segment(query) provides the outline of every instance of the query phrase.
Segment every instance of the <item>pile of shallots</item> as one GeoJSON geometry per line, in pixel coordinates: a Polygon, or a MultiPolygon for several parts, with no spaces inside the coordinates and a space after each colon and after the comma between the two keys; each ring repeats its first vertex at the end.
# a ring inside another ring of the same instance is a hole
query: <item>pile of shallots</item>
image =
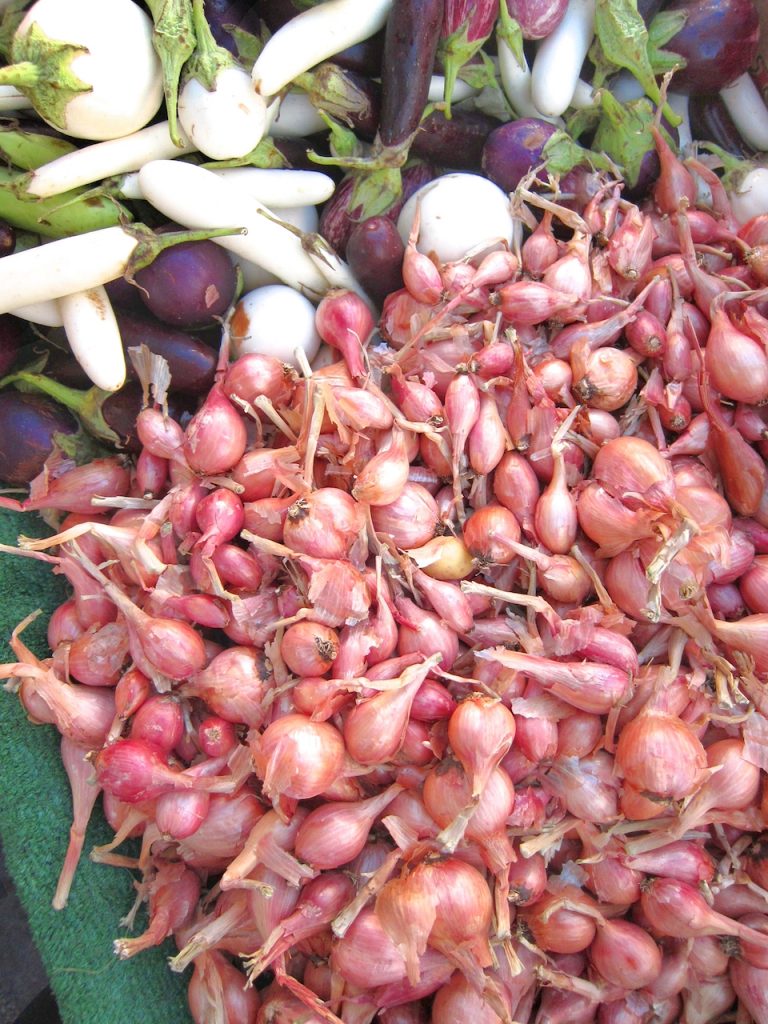
{"type": "Polygon", "coordinates": [[[226,331],[217,381],[186,429],[165,414],[162,365],[141,355],[151,387],[136,426],[143,450],[131,465],[118,455],[78,467],[60,461],[22,507],[59,511],[58,534],[44,541],[19,540],[22,552],[51,562],[73,588],[47,627],[52,656],[40,662],[14,634],[17,663],[1,667],[32,721],[57,726],[74,796],[74,827],[54,905],[65,905],[91,808],[99,793],[116,837],[91,857],[138,872],[150,919],[146,932],[114,943],[121,958],[174,938],[173,971],[189,970],[189,1005],[197,1024],[266,1022],[624,1024],[768,1021],[768,785],[768,473],[768,215],[737,226],[718,178],[696,159],[679,162],[658,138],[663,173],[644,209],[623,198],[620,183],[602,178],[577,210],[552,194],[519,189],[512,202],[527,231],[516,251],[490,251],[442,267],[409,244],[402,290],[387,297],[379,324],[354,292],[332,292],[318,305],[316,325],[332,356],[297,371],[269,356],[251,354],[229,361],[226,331]],[[140,837],[138,857],[119,851],[128,837],[140,837]]]}

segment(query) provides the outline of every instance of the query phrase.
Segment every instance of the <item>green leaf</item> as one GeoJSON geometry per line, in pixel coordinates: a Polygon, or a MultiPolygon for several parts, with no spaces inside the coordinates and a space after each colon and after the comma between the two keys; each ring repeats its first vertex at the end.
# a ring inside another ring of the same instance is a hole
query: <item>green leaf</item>
{"type": "Polygon", "coordinates": [[[264,47],[265,40],[235,25],[224,24],[223,28],[231,35],[235,43],[238,58],[245,67],[250,67],[254,64],[264,47]]]}
{"type": "Polygon", "coordinates": [[[323,110],[318,110],[319,115],[325,122],[329,129],[329,143],[331,151],[334,157],[356,157],[361,155],[362,147],[360,142],[352,131],[329,116],[323,110]]]}
{"type": "Polygon", "coordinates": [[[552,174],[558,176],[564,175],[578,165],[590,165],[598,169],[609,171],[616,171],[616,165],[603,154],[581,146],[572,139],[565,131],[559,130],[552,135],[545,145],[542,151],[546,169],[552,174]]]}
{"type": "Polygon", "coordinates": [[[583,134],[594,132],[600,120],[601,113],[599,106],[593,106],[575,110],[571,115],[566,118],[566,130],[573,140],[578,140],[583,134]]]}
{"type": "Polygon", "coordinates": [[[26,13],[27,0],[11,0],[11,3],[4,7],[0,21],[0,54],[9,63],[14,34],[26,13]]]}
{"type": "Polygon", "coordinates": [[[602,116],[593,140],[593,145],[621,164],[625,181],[632,187],[638,182],[641,165],[646,154],[654,149],[654,141],[650,130],[655,118],[654,107],[647,98],[641,98],[625,103],[619,103],[607,89],[600,92],[602,116]]]}
{"type": "Polygon", "coordinates": [[[687,20],[687,13],[680,11],[662,11],[654,18],[648,28],[648,55],[651,66],[655,75],[662,75],[686,66],[687,62],[684,57],[672,51],[663,49],[664,45],[671,40],[684,25],[687,20]]]}
{"type": "Polygon", "coordinates": [[[608,60],[604,52],[599,38],[595,37],[587,56],[594,68],[591,81],[594,90],[598,90],[602,88],[607,80],[614,74],[617,69],[615,64],[608,60]]]}
{"type": "MultiPolygon", "coordinates": [[[[595,31],[605,58],[617,67],[626,69],[638,79],[647,95],[659,103],[661,96],[649,57],[649,38],[645,23],[637,8],[637,0],[597,0],[596,8],[595,31]]],[[[670,124],[677,125],[681,120],[665,103],[664,112],[670,124]]]]}
{"type": "Polygon", "coordinates": [[[481,59],[481,63],[477,64],[465,64],[458,73],[458,77],[473,88],[482,89],[496,84],[496,71],[493,63],[489,56],[480,50],[479,55],[481,59]]]}
{"type": "Polygon", "coordinates": [[[67,43],[49,38],[42,30],[37,22],[32,22],[28,30],[23,35],[14,37],[12,45],[12,58],[16,63],[0,69],[0,83],[14,85],[30,99],[38,113],[47,121],[65,133],[67,129],[67,105],[79,95],[92,91],[92,86],[79,78],[71,68],[76,58],[88,53],[87,47],[67,43]]]}
{"type": "Polygon", "coordinates": [[[360,220],[385,213],[400,196],[402,192],[401,172],[399,168],[382,168],[369,174],[359,177],[355,184],[349,202],[349,209],[355,209],[360,208],[362,212],[360,220]]]}
{"type": "Polygon", "coordinates": [[[648,38],[650,46],[655,49],[662,47],[672,39],[684,26],[689,15],[683,11],[666,10],[658,13],[652,20],[648,28],[648,38]]]}
{"type": "Polygon", "coordinates": [[[663,75],[670,71],[676,71],[686,66],[687,61],[679,55],[671,51],[661,49],[649,51],[649,58],[655,74],[659,75],[663,75]]]}
{"type": "Polygon", "coordinates": [[[194,52],[196,40],[193,24],[192,8],[190,0],[146,0],[154,22],[152,41],[154,49],[160,59],[163,73],[163,83],[170,134],[175,145],[181,146],[182,142],[177,123],[177,107],[179,86],[182,69],[185,63],[194,52]]]}
{"type": "Polygon", "coordinates": [[[505,42],[515,56],[520,67],[524,67],[525,61],[522,30],[517,20],[511,17],[506,0],[502,0],[500,4],[500,16],[496,26],[497,38],[505,42]]]}
{"type": "Polygon", "coordinates": [[[283,168],[289,166],[288,162],[270,137],[264,137],[251,152],[240,158],[235,158],[225,161],[214,161],[204,162],[202,166],[208,168],[223,168],[247,166],[252,166],[262,168],[283,168]]]}

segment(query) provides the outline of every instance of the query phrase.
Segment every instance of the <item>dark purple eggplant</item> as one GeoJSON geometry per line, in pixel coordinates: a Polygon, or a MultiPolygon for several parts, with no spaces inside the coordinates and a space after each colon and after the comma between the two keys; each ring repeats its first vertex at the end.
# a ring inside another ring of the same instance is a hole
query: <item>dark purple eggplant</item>
{"type": "Polygon", "coordinates": [[[442,25],[444,9],[443,0],[394,0],[385,28],[384,48],[381,71],[382,91],[382,107],[378,138],[383,147],[406,151],[424,113],[442,25]]]}
{"type": "Polygon", "coordinates": [[[436,110],[423,119],[411,145],[411,155],[419,157],[444,168],[462,170],[480,170],[484,145],[489,136],[500,125],[499,121],[479,111],[462,110],[454,109],[449,120],[442,111],[436,110]]]}
{"type": "Polygon", "coordinates": [[[523,118],[499,125],[488,136],[485,142],[482,157],[482,169],[484,174],[506,192],[512,192],[531,169],[541,163],[543,148],[555,132],[555,126],[548,122],[534,118],[523,118]]]}
{"type": "Polygon", "coordinates": [[[5,376],[9,371],[16,361],[19,351],[27,342],[26,331],[23,321],[9,314],[2,314],[0,318],[0,376],[5,376]]]}
{"type": "Polygon", "coordinates": [[[106,283],[105,288],[111,303],[114,306],[139,312],[146,309],[137,286],[122,276],[106,283]]]}
{"type": "MultiPolygon", "coordinates": [[[[168,361],[171,375],[171,391],[195,395],[206,393],[213,383],[217,354],[213,349],[188,333],[170,327],[148,317],[137,316],[132,311],[116,308],[115,313],[125,350],[145,344],[152,352],[162,356],[168,361]]],[[[136,377],[129,359],[128,372],[129,379],[136,377]]]]}
{"type": "Polygon", "coordinates": [[[757,8],[753,0],[672,0],[664,9],[668,11],[679,11],[686,14],[686,24],[665,44],[665,49],[683,56],[687,62],[687,66],[675,74],[672,87],[678,91],[692,94],[717,92],[734,81],[749,69],[756,56],[759,39],[759,18],[757,8]]]}
{"type": "Polygon", "coordinates": [[[235,40],[227,26],[233,26],[256,36],[260,36],[261,26],[261,20],[258,14],[259,5],[255,5],[249,0],[204,0],[204,13],[212,34],[217,44],[227,49],[234,55],[238,56],[238,49],[235,40]]]}
{"type": "Polygon", "coordinates": [[[369,38],[334,55],[334,61],[348,70],[371,77],[377,77],[380,72],[383,57],[384,39],[384,31],[382,30],[369,38]]]}
{"type": "Polygon", "coordinates": [[[346,248],[346,259],[354,276],[375,303],[381,305],[387,295],[403,287],[402,270],[404,246],[394,221],[386,216],[376,216],[365,220],[356,225],[349,236],[346,248]]]}
{"type": "Polygon", "coordinates": [[[692,134],[696,140],[713,142],[728,152],[739,158],[748,159],[755,155],[755,150],[746,143],[739,132],[719,94],[702,95],[691,96],[689,102],[689,115],[692,134]]]}
{"type": "MultiPolygon", "coordinates": [[[[321,211],[319,231],[340,256],[344,258],[349,237],[354,227],[364,219],[362,212],[359,208],[350,209],[349,204],[357,178],[350,176],[343,179],[321,211]]],[[[384,214],[389,218],[395,221],[405,201],[420,187],[433,179],[436,174],[435,167],[419,160],[403,169],[401,177],[402,191],[398,199],[384,214]]]]}
{"type": "Polygon", "coordinates": [[[161,251],[151,263],[136,273],[134,278],[141,299],[152,314],[165,323],[175,327],[192,328],[210,325],[225,314],[235,294],[237,283],[236,271],[227,250],[209,239],[181,243],[161,251]]]}
{"type": "Polygon", "coordinates": [[[639,13],[648,26],[651,21],[659,11],[663,5],[663,0],[638,0],[637,7],[639,13]]]}
{"type": "Polygon", "coordinates": [[[15,390],[0,391],[0,481],[12,485],[28,484],[42,471],[44,463],[53,451],[56,444],[56,435],[75,435],[78,431],[78,425],[75,419],[67,410],[41,395],[21,393],[15,390]]]}

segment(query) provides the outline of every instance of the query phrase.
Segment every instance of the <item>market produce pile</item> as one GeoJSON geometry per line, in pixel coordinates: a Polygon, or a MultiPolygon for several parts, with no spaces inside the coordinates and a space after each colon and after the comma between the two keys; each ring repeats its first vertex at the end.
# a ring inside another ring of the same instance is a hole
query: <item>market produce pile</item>
{"type": "MultiPolygon", "coordinates": [[[[52,535],[22,537],[2,555],[43,561],[71,587],[47,625],[49,657],[31,651],[20,622],[0,674],[33,723],[55,726],[72,791],[74,827],[52,905],[65,909],[81,855],[134,874],[138,897],[113,950],[123,960],[172,939],[171,971],[187,971],[189,1008],[196,1023],[653,1024],[768,1021],[768,206],[765,172],[736,151],[730,87],[749,94],[756,136],[768,119],[748,72],[760,39],[751,0],[639,9],[634,0],[463,4],[332,0],[278,22],[277,3],[242,7],[245,28],[227,27],[228,50],[211,35],[216,5],[147,3],[155,22],[126,0],[147,21],[149,79],[141,111],[110,135],[67,123],[82,91],[54,116],[18,69],[0,76],[63,134],[9,124],[0,145],[19,147],[0,201],[9,241],[0,265],[0,476],[26,493],[2,492],[0,508],[42,514],[52,535]],[[541,86],[542,66],[563,60],[562,31],[574,66],[562,99],[541,86]],[[343,69],[339,49],[374,39],[376,75],[343,69]],[[97,800],[115,833],[112,842],[83,852],[85,827],[97,800]],[[288,145],[274,131],[291,96],[310,107],[288,145]],[[706,88],[709,141],[685,141],[686,120],[706,88]],[[728,13],[717,56],[703,46],[709,6],[728,13]],[[608,88],[629,69],[643,94],[618,102],[608,88]],[[173,14],[184,22],[188,49],[161,46],[173,14]],[[128,927],[146,903],[146,930],[128,927]],[[684,33],[694,26],[704,65],[684,33]]],[[[28,14],[10,49],[16,63],[40,57],[28,14]]]]}

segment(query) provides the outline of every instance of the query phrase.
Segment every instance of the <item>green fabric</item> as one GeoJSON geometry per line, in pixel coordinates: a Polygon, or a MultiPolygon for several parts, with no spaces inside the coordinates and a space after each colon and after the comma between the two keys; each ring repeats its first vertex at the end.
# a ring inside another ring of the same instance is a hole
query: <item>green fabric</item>
{"type": "MultiPolygon", "coordinates": [[[[0,831],[6,862],[28,916],[33,938],[45,964],[64,1024],[192,1024],[185,997],[190,971],[173,975],[165,960],[175,949],[171,941],[127,961],[119,961],[112,952],[112,940],[128,933],[118,922],[134,903],[133,876],[126,870],[92,863],[86,854],[95,845],[109,841],[112,834],[101,813],[98,800],[66,909],[55,912],[50,905],[68,841],[71,810],[68,782],[58,755],[58,734],[52,727],[30,725],[16,697],[0,689],[0,831]]],[[[66,583],[42,562],[0,553],[0,657],[4,663],[14,659],[7,642],[14,625],[35,609],[42,608],[45,613],[25,631],[24,640],[40,657],[49,654],[44,634],[49,613],[67,596],[66,583]]],[[[43,536],[47,528],[36,515],[18,515],[0,510],[0,543],[14,545],[19,534],[43,536]]],[[[138,914],[134,934],[145,927],[146,915],[138,914]]]]}

